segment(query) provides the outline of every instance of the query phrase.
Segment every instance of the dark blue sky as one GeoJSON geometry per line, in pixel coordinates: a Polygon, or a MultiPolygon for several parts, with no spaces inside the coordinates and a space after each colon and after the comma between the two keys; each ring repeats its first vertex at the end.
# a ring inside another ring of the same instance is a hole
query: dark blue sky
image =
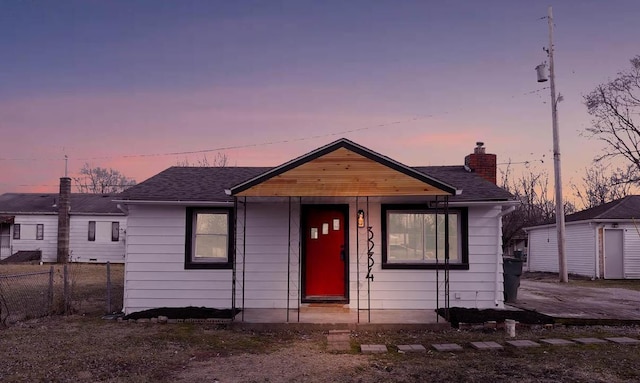
{"type": "MultiPolygon", "coordinates": [[[[0,191],[29,190],[34,185],[48,185],[60,175],[62,154],[70,156],[70,168],[75,171],[88,161],[101,166],[117,166],[140,181],[183,158],[162,156],[153,161],[119,157],[125,154],[160,153],[257,144],[288,139],[301,139],[294,144],[267,145],[227,152],[234,163],[276,165],[343,135],[409,165],[458,163],[479,139],[502,159],[527,160],[548,154],[551,147],[549,94],[535,80],[534,66],[547,59],[542,47],[548,46],[547,3],[536,1],[92,1],[0,1],[0,128],[5,138],[0,141],[2,158],[36,158],[32,161],[0,160],[0,170],[13,177],[0,181],[0,191]]],[[[567,1],[553,3],[556,25],[555,36],[558,88],[566,100],[560,105],[561,136],[568,178],[577,176],[600,146],[580,138],[578,132],[590,123],[581,96],[628,66],[628,60],[640,52],[637,39],[640,1],[567,1]]]]}

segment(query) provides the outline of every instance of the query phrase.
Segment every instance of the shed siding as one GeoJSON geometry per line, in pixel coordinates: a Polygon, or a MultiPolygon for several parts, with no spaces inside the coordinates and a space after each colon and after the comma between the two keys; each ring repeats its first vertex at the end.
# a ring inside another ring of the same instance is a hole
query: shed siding
{"type": "Polygon", "coordinates": [[[640,279],[640,233],[639,228],[633,223],[621,225],[620,226],[624,228],[624,274],[625,278],[634,279],[640,279]]]}
{"type": "MultiPolygon", "coordinates": [[[[152,206],[130,206],[127,232],[125,280],[125,313],[129,313],[161,306],[178,307],[193,305],[222,308],[231,307],[231,270],[184,270],[184,257],[186,208],[182,207],[152,206]]],[[[299,269],[300,261],[300,207],[296,201],[291,206],[291,221],[289,217],[289,204],[285,202],[252,202],[249,198],[246,208],[246,216],[241,204],[238,212],[236,244],[237,284],[236,306],[248,308],[287,308],[296,308],[300,298],[299,269]]],[[[367,229],[356,229],[356,211],[367,207],[361,198],[357,206],[354,198],[344,201],[349,204],[349,295],[351,308],[366,308],[369,301],[372,309],[432,309],[444,305],[444,271],[440,271],[436,282],[436,270],[393,270],[381,268],[381,207],[379,203],[370,203],[366,214],[373,231],[374,254],[373,281],[367,284],[367,229]],[[368,300],[368,287],[371,293],[368,300]]],[[[500,267],[498,253],[499,207],[475,207],[469,209],[469,248],[470,270],[450,270],[450,301],[452,306],[475,307],[479,308],[496,307],[496,270],[500,267]]],[[[502,280],[499,274],[498,306],[502,307],[502,280]]]]}
{"type": "Polygon", "coordinates": [[[122,216],[86,216],[72,215],[70,219],[70,246],[71,258],[73,262],[120,263],[124,263],[126,222],[126,217],[122,216]],[[120,229],[119,241],[111,241],[111,222],[119,222],[120,229]],[[88,241],[88,221],[96,221],[96,232],[95,241],[88,241]]]}
{"type": "MultiPolygon", "coordinates": [[[[565,229],[565,244],[568,273],[573,274],[594,277],[596,273],[595,271],[596,253],[596,237],[595,226],[587,223],[579,224],[567,225],[565,229]]],[[[558,263],[557,232],[555,226],[531,229],[529,233],[528,263],[529,271],[536,272],[559,272],[558,263]]]]}
{"type": "Polygon", "coordinates": [[[42,250],[42,262],[55,262],[57,257],[57,234],[58,220],[57,215],[16,215],[14,224],[21,224],[21,239],[17,240],[13,238],[13,229],[10,238],[11,244],[11,253],[13,254],[19,251],[25,251],[42,250]],[[36,224],[43,224],[43,240],[35,240],[36,224]]]}

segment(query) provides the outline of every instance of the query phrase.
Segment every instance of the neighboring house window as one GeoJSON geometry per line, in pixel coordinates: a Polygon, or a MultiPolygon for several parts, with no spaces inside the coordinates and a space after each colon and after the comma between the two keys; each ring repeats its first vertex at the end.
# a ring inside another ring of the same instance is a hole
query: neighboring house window
{"type": "Polygon", "coordinates": [[[95,241],[96,235],[96,222],[94,221],[89,221],[88,224],[88,241],[95,241]]]}
{"type": "Polygon", "coordinates": [[[15,240],[19,240],[21,237],[21,224],[14,224],[13,239],[15,240]]]}
{"type": "Polygon", "coordinates": [[[37,224],[36,229],[36,240],[43,240],[44,236],[44,225],[42,224],[37,224]]]}
{"type": "Polygon", "coordinates": [[[111,225],[111,241],[119,241],[120,230],[119,226],[119,222],[112,222],[111,225]]]}
{"type": "Polygon", "coordinates": [[[232,250],[233,246],[232,235],[232,218],[231,209],[209,209],[187,208],[185,263],[185,268],[190,269],[225,268],[231,268],[232,264],[232,250]]]}
{"type": "MultiPolygon", "coordinates": [[[[382,268],[395,269],[426,269],[445,268],[445,214],[443,209],[435,210],[422,207],[394,205],[383,205],[382,240],[382,268]]],[[[448,208],[449,261],[449,269],[468,269],[468,252],[467,213],[466,209],[456,209],[448,208]]]]}

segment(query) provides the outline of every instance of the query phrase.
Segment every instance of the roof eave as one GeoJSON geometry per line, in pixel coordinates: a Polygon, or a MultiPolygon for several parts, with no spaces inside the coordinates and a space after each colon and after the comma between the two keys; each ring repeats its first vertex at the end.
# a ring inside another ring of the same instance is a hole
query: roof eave
{"type": "Polygon", "coordinates": [[[222,207],[233,206],[233,201],[184,201],[158,200],[112,200],[117,203],[121,203],[127,205],[151,205],[174,206],[220,206],[222,207]]]}

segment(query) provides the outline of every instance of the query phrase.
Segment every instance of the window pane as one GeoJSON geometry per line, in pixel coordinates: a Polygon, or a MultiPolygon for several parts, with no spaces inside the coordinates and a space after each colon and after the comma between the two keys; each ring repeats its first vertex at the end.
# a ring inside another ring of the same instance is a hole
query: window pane
{"type": "Polygon", "coordinates": [[[228,259],[228,213],[197,213],[195,216],[195,231],[193,241],[193,249],[192,260],[196,262],[226,262],[228,259]]]}
{"type": "MultiPolygon", "coordinates": [[[[437,262],[445,262],[445,214],[438,214],[437,221],[437,245],[436,241],[436,215],[432,213],[409,212],[388,212],[387,232],[388,238],[387,263],[435,263],[437,253],[437,262]]],[[[449,213],[449,262],[460,262],[459,225],[458,215],[449,213]]]]}
{"type": "Polygon", "coordinates": [[[42,224],[37,224],[36,231],[36,240],[43,240],[44,234],[44,225],[42,224]]]}
{"type": "Polygon", "coordinates": [[[209,261],[226,261],[227,257],[227,237],[222,235],[197,235],[195,242],[195,246],[194,261],[203,258],[209,261]]]}
{"type": "Polygon", "coordinates": [[[94,221],[89,221],[88,224],[88,241],[95,241],[96,227],[96,222],[94,221]]]}
{"type": "Polygon", "coordinates": [[[226,235],[228,230],[227,226],[228,220],[226,213],[210,214],[212,213],[197,213],[197,223],[196,234],[222,234],[226,235]]]}
{"type": "Polygon", "coordinates": [[[21,224],[16,224],[14,225],[13,238],[15,240],[19,240],[21,237],[21,224]]]}
{"type": "Polygon", "coordinates": [[[111,225],[111,240],[114,241],[119,241],[119,222],[112,222],[111,225]]]}

